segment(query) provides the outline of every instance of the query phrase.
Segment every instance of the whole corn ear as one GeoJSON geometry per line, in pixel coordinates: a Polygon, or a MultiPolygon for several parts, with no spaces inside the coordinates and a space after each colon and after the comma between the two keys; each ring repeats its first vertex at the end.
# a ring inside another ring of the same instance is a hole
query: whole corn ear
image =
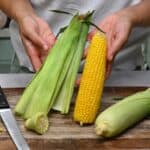
{"type": "Polygon", "coordinates": [[[74,115],[74,120],[82,125],[83,124],[89,124],[94,122],[99,108],[102,95],[105,77],[106,59],[106,48],[107,42],[106,44],[106,39],[105,35],[101,32],[97,32],[93,37],[90,46],[89,44],[88,54],[86,59],[84,68],[78,93],[75,106],[74,115]]]}
{"type": "Polygon", "coordinates": [[[148,90],[138,92],[134,94],[127,97],[120,101],[115,104],[114,104],[99,114],[95,122],[95,130],[96,134],[105,138],[109,138],[117,136],[124,132],[126,130],[134,125],[143,119],[149,116],[150,114],[150,89],[146,89],[148,90]]]}

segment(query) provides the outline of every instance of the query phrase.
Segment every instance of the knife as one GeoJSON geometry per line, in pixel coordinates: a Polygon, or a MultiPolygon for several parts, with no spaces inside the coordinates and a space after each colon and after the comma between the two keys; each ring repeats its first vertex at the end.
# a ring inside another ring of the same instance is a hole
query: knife
{"type": "Polygon", "coordinates": [[[5,96],[3,91],[1,87],[0,88],[0,115],[10,135],[18,150],[30,150],[30,149],[25,140],[19,129],[16,121],[13,115],[5,96]]]}

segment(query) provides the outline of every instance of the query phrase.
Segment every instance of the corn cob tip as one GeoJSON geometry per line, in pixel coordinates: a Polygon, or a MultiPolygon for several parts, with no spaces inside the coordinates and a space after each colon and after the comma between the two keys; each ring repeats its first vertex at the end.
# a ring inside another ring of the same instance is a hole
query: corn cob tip
{"type": "Polygon", "coordinates": [[[44,113],[40,112],[38,113],[32,117],[27,120],[26,119],[25,126],[26,128],[34,131],[38,133],[39,134],[44,134],[48,129],[49,123],[47,115],[44,113]]]}
{"type": "Polygon", "coordinates": [[[80,122],[80,126],[83,126],[83,122],[80,122]]]}
{"type": "Polygon", "coordinates": [[[102,137],[106,135],[107,134],[107,130],[108,126],[105,122],[103,123],[102,123],[98,125],[96,125],[95,131],[97,135],[102,136],[102,137]]]}

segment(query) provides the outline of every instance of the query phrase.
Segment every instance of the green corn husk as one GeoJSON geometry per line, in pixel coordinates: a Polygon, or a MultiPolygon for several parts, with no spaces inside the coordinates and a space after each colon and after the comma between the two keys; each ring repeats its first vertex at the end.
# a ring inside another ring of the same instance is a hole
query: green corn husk
{"type": "Polygon", "coordinates": [[[72,20],[68,27],[60,37],[52,49],[46,60],[44,64],[40,70],[36,75],[24,92],[20,100],[16,106],[15,110],[16,114],[18,114],[22,115],[22,117],[26,119],[31,117],[38,112],[44,112],[47,114],[49,110],[49,105],[55,89],[56,87],[57,82],[62,71],[63,65],[65,61],[65,60],[69,54],[72,45],[75,41],[78,36],[78,32],[77,32],[80,28],[80,23],[77,15],[72,20]],[[24,107],[24,109],[21,108],[24,107]]]}
{"type": "Polygon", "coordinates": [[[77,39],[72,46],[71,51],[69,55],[65,61],[61,74],[57,83],[56,88],[52,97],[51,102],[49,105],[49,111],[53,106],[54,104],[57,100],[57,96],[61,90],[62,84],[64,84],[65,76],[67,76],[67,72],[70,66],[72,60],[74,56],[78,43],[78,39],[77,39]]]}
{"type": "Polygon", "coordinates": [[[107,109],[102,112],[97,118],[95,124],[95,128],[96,134],[106,138],[110,138],[116,136],[120,134],[128,128],[132,126],[141,120],[150,115],[150,89],[148,89],[148,90],[140,92],[137,92],[137,93],[127,97],[119,102],[111,106],[107,109]]]}
{"type": "Polygon", "coordinates": [[[46,114],[42,112],[39,112],[30,118],[26,120],[25,125],[26,128],[34,131],[39,134],[43,134],[48,130],[49,124],[48,118],[46,114]]]}
{"type": "MultiPolygon", "coordinates": [[[[86,38],[88,33],[89,27],[89,25],[83,22],[82,24],[80,37],[76,51],[73,59],[69,69],[63,85],[61,89],[59,95],[58,93],[57,99],[54,104],[52,108],[55,110],[59,111],[63,114],[67,114],[69,112],[69,108],[71,101],[73,93],[74,87],[75,82],[76,78],[80,63],[83,53],[86,42],[86,38]]],[[[92,12],[87,17],[87,21],[91,19],[92,12]]]]}

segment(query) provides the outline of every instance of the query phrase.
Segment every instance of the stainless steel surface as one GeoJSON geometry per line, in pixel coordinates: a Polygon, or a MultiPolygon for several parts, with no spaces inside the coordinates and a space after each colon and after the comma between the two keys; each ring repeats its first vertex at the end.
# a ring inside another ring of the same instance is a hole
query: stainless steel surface
{"type": "Polygon", "coordinates": [[[19,129],[17,125],[16,120],[15,120],[13,115],[10,109],[1,109],[0,112],[0,114],[5,125],[7,129],[15,144],[18,150],[29,150],[29,148],[19,129]]]}
{"type": "Polygon", "coordinates": [[[108,87],[150,87],[150,71],[113,71],[111,75],[107,81],[106,80],[105,86],[108,87]]]}
{"type": "Polygon", "coordinates": [[[33,74],[26,73],[26,74],[19,73],[17,74],[0,74],[0,79],[1,87],[4,88],[22,88],[26,87],[29,82],[32,78],[33,74]]]}
{"type": "MultiPolygon", "coordinates": [[[[150,87],[150,71],[113,71],[111,75],[107,81],[106,79],[105,86],[106,87],[150,87]]],[[[2,88],[22,88],[26,87],[28,83],[29,83],[33,76],[33,74],[29,73],[19,73],[17,74],[0,74],[0,81],[2,88]]]]}

